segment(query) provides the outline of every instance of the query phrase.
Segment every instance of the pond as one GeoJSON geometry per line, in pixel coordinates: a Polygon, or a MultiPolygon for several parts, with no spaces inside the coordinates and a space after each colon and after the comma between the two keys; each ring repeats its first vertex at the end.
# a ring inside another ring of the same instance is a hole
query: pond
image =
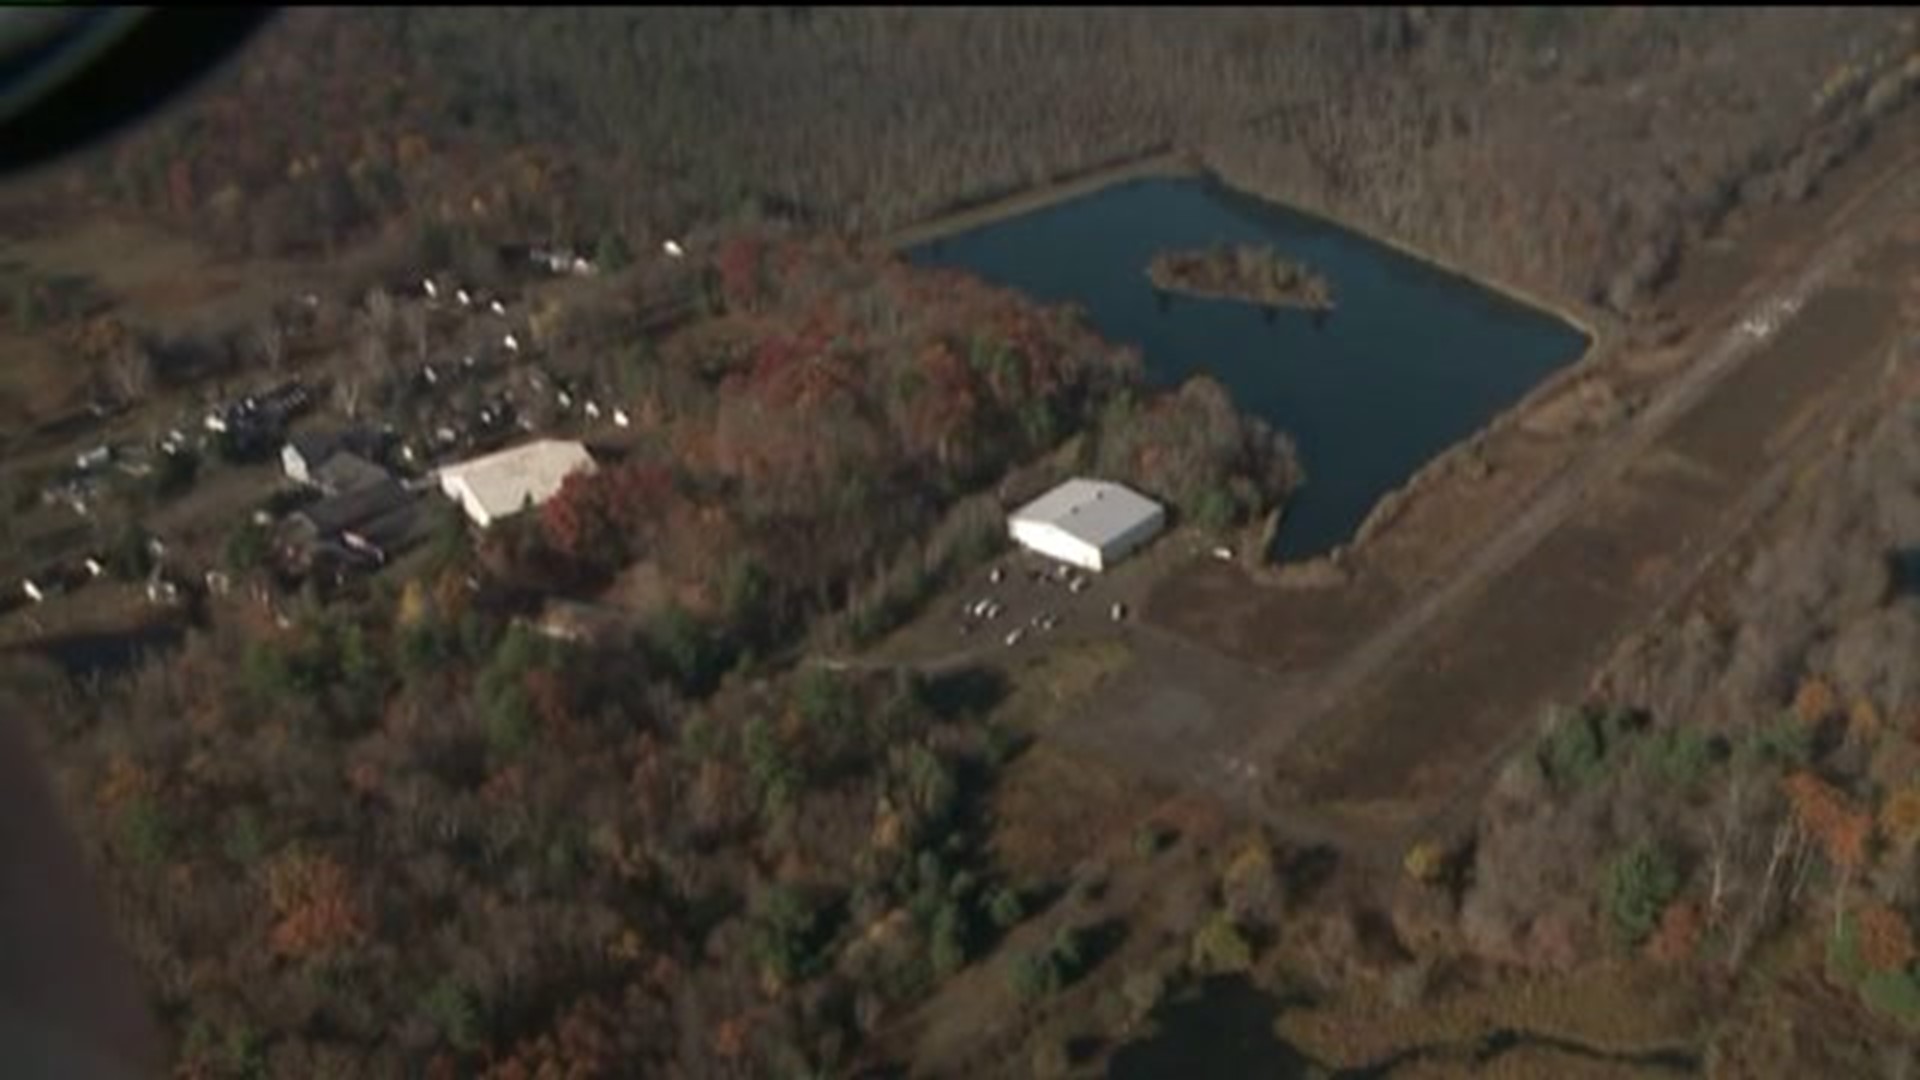
{"type": "Polygon", "coordinates": [[[1156,1012],[1153,1034],[1119,1048],[1107,1063],[1108,1080],[1163,1080],[1170,1077],[1301,1078],[1316,1075],[1310,1059],[1276,1037],[1274,1025],[1282,1004],[1241,977],[1211,977],[1185,996],[1164,1003],[1156,1012]]]}
{"type": "Polygon", "coordinates": [[[1447,447],[1467,437],[1553,371],[1581,357],[1586,335],[1563,321],[1329,222],[1239,194],[1205,178],[1180,177],[1137,180],[921,245],[906,255],[915,264],[963,269],[1042,301],[1079,303],[1107,339],[1139,347],[1152,380],[1174,386],[1195,373],[1210,372],[1228,389],[1240,407],[1293,436],[1309,479],[1287,510],[1275,555],[1289,559],[1317,556],[1348,540],[1378,501],[1447,447]],[[1294,308],[1269,311],[1241,302],[1158,295],[1144,272],[1155,253],[1217,244],[1265,244],[1331,278],[1338,309],[1322,316],[1294,308]]]}

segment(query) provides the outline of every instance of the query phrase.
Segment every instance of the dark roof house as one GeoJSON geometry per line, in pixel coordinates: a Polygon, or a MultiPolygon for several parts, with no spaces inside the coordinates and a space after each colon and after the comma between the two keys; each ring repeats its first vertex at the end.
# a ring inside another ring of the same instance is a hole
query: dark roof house
{"type": "Polygon", "coordinates": [[[368,460],[378,456],[380,439],[376,434],[362,429],[299,431],[288,438],[281,455],[283,468],[288,477],[302,484],[316,484],[315,473],[332,458],[340,453],[351,453],[368,460]]]}
{"type": "Polygon", "coordinates": [[[417,502],[417,495],[392,478],[368,486],[323,499],[299,510],[290,517],[295,527],[315,539],[330,538],[417,502]]]}
{"type": "Polygon", "coordinates": [[[375,485],[392,477],[384,468],[351,451],[340,451],[325,459],[324,463],[310,471],[312,485],[330,495],[337,495],[375,485]]]}

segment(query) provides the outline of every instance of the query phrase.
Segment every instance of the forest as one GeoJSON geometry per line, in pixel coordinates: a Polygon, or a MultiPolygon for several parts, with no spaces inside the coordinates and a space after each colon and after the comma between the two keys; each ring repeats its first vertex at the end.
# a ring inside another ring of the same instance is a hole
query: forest
{"type": "MultiPolygon", "coordinates": [[[[800,659],[876,641],[999,547],[1002,507],[1068,470],[1097,470],[1169,502],[1178,521],[1220,534],[1256,525],[1303,481],[1286,436],[1239,413],[1216,381],[1149,387],[1137,356],[1097,339],[1078,315],[885,254],[893,230],[1105,164],[1183,150],[1235,185],[1351,221],[1480,273],[1637,315],[1682,257],[1745,207],[1805,198],[1920,81],[1914,21],[1899,10],[1469,9],[1276,10],[534,9],[293,9],[193,101],[47,185],[49,202],[160,218],[233,258],[335,258],[367,240],[399,237],[427,264],[488,265],[502,244],[575,244],[614,270],[678,237],[695,252],[698,317],[668,332],[650,329],[658,297],[635,287],[616,310],[577,310],[544,336],[633,405],[637,444],[540,510],[477,543],[445,529],[419,570],[329,603],[299,598],[282,627],[236,592],[174,652],[118,677],[76,681],[26,659],[6,661],[4,712],[43,718],[35,730],[188,1077],[835,1075],[878,1033],[1054,898],[1065,880],[1013,879],[982,843],[995,781],[1025,741],[994,714],[995,681],[833,674],[800,659]],[[536,598],[634,596],[642,615],[615,641],[563,644],[533,631],[536,598]]],[[[1414,852],[1400,936],[1436,924],[1469,954],[1524,968],[1566,968],[1612,945],[1739,970],[1792,915],[1815,915],[1847,992],[1896,1020],[1920,1017],[1911,892],[1920,818],[1910,656],[1916,617],[1905,556],[1920,435],[1903,413],[1852,461],[1807,525],[1762,560],[1725,625],[1702,619],[1646,655],[1643,687],[1559,709],[1499,780],[1470,842],[1414,852]]],[[[1245,968],[1248,926],[1277,918],[1270,855],[1237,866],[1193,950],[1196,971],[1245,968]]],[[[1073,939],[1018,966],[1023,996],[1052,993],[1080,964],[1073,939]]],[[[133,399],[178,366],[160,358],[118,365],[133,399]]]]}
{"type": "MultiPolygon", "coordinates": [[[[1482,806],[1473,836],[1451,851],[1416,849],[1408,868],[1431,884],[1408,895],[1402,924],[1412,936],[1439,930],[1476,955],[1533,970],[1565,970],[1589,957],[1624,948],[1674,969],[1718,972],[1722,992],[1780,941],[1804,933],[1815,941],[1826,980],[1897,1028],[1920,1029],[1920,975],[1912,930],[1920,913],[1915,870],[1920,851],[1920,685],[1909,661],[1920,631],[1909,544],[1920,521],[1920,416],[1909,403],[1895,409],[1836,466],[1807,509],[1752,557],[1727,600],[1626,646],[1589,701],[1550,712],[1533,748],[1511,758],[1482,806]]],[[[1733,1074],[1767,1071],[1762,1061],[1729,1061],[1733,1074]]],[[[1851,1068],[1835,1057],[1835,1075],[1851,1068]]]]}
{"type": "Polygon", "coordinates": [[[1045,901],[1058,882],[1008,879],[981,848],[984,798],[1024,737],[993,719],[993,678],[964,672],[965,693],[938,679],[838,675],[793,661],[806,645],[863,644],[915,614],[933,588],[1002,547],[1001,480],[1055,453],[1126,478],[1207,529],[1251,525],[1298,481],[1290,446],[1204,379],[1167,393],[1145,385],[1137,356],[1099,341],[1071,310],[1043,308],[958,274],[922,270],[815,235],[757,228],[729,235],[714,258],[710,314],[657,339],[625,331],[617,313],[573,328],[601,335],[646,439],[531,514],[475,540],[442,528],[421,565],[328,600],[302,593],[281,627],[241,589],[210,607],[184,646],[123,675],[71,681],[22,659],[4,681],[11,715],[41,715],[42,748],[175,1045],[183,1076],[760,1076],[834,1071],[867,1037],[1045,901]],[[543,595],[594,597],[641,566],[660,584],[622,634],[590,644],[562,644],[533,629],[543,595]]]}
{"type": "Polygon", "coordinates": [[[449,9],[378,10],[294,9],[198,99],[76,178],[111,204],[165,214],[236,251],[321,253],[385,224],[501,229],[595,245],[615,239],[635,252],[713,220],[772,217],[872,236],[1096,166],[1175,148],[1193,153],[1232,183],[1423,247],[1448,262],[1553,295],[1638,311],[1683,255],[1742,207],[1805,198],[1920,81],[1914,20],[1896,9],[1382,9],[1261,11],[734,8],[620,10],[501,9],[482,19],[449,9]]]}

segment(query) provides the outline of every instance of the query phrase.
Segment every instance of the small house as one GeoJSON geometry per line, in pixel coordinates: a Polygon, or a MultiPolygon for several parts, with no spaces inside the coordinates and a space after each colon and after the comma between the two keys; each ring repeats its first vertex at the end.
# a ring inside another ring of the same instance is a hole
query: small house
{"type": "Polygon", "coordinates": [[[390,478],[372,485],[319,500],[291,514],[288,519],[296,540],[311,544],[340,536],[343,532],[367,525],[401,509],[411,507],[418,497],[397,481],[390,478]]]}
{"type": "Polygon", "coordinates": [[[349,451],[342,451],[331,456],[317,469],[313,471],[311,485],[328,495],[338,495],[376,485],[392,478],[387,470],[359,455],[349,451]]]}
{"type": "Polygon", "coordinates": [[[311,486],[322,486],[317,478],[320,471],[331,459],[343,453],[355,455],[370,466],[366,459],[376,456],[379,440],[370,432],[360,429],[344,429],[301,432],[293,434],[282,448],[281,459],[284,473],[295,482],[311,486]]]}

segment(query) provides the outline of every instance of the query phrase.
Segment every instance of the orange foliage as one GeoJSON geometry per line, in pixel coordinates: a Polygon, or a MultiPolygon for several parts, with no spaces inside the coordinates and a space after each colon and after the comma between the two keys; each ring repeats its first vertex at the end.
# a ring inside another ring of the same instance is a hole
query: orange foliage
{"type": "Polygon", "coordinates": [[[1817,676],[1809,676],[1801,681],[1793,702],[1794,712],[1803,723],[1816,724],[1833,715],[1839,708],[1839,697],[1827,680],[1817,676]]]}
{"type": "Polygon", "coordinates": [[[1684,900],[1669,904],[1663,913],[1660,924],[1646,946],[1649,954],[1656,962],[1664,964],[1680,963],[1691,957],[1697,948],[1704,925],[1704,920],[1698,905],[1692,901],[1684,900]]]}
{"type": "Polygon", "coordinates": [[[1904,971],[1915,959],[1915,947],[1911,930],[1904,916],[1886,905],[1876,903],[1865,906],[1856,914],[1861,956],[1868,966],[1878,971],[1904,971]]]}
{"type": "Polygon", "coordinates": [[[110,813],[136,798],[150,796],[157,791],[158,783],[148,771],[124,756],[116,756],[109,763],[106,776],[100,785],[95,798],[101,809],[110,813]]]}
{"type": "Polygon", "coordinates": [[[1879,709],[1867,697],[1856,700],[1849,712],[1849,732],[1852,737],[1861,740],[1870,740],[1879,734],[1882,726],[1882,717],[1879,709]]]}
{"type": "Polygon", "coordinates": [[[1799,771],[1786,778],[1783,785],[1800,824],[1820,842],[1829,859],[1837,866],[1847,869],[1858,869],[1864,862],[1873,826],[1871,815],[1857,807],[1852,800],[1809,772],[1799,771]]]}
{"type": "Polygon", "coordinates": [[[281,855],[267,869],[267,891],[277,919],[270,933],[270,944],[276,953],[296,959],[325,955],[359,943],[366,935],[365,919],[354,898],[346,869],[332,858],[295,852],[281,855]]]}
{"type": "Polygon", "coordinates": [[[1920,841],[1920,788],[1908,787],[1895,792],[1884,801],[1880,814],[1880,824],[1883,831],[1894,843],[1903,847],[1910,847],[1920,841]]]}
{"type": "Polygon", "coordinates": [[[727,1019],[718,1025],[713,1035],[713,1043],[714,1054],[724,1060],[737,1060],[746,1049],[751,1033],[751,1023],[747,1016],[738,1016],[727,1019]]]}
{"type": "Polygon", "coordinates": [[[589,473],[575,473],[565,480],[558,493],[541,508],[541,525],[548,544],[561,554],[574,559],[619,557],[638,545],[677,498],[674,476],[662,465],[638,462],[589,473]]]}

